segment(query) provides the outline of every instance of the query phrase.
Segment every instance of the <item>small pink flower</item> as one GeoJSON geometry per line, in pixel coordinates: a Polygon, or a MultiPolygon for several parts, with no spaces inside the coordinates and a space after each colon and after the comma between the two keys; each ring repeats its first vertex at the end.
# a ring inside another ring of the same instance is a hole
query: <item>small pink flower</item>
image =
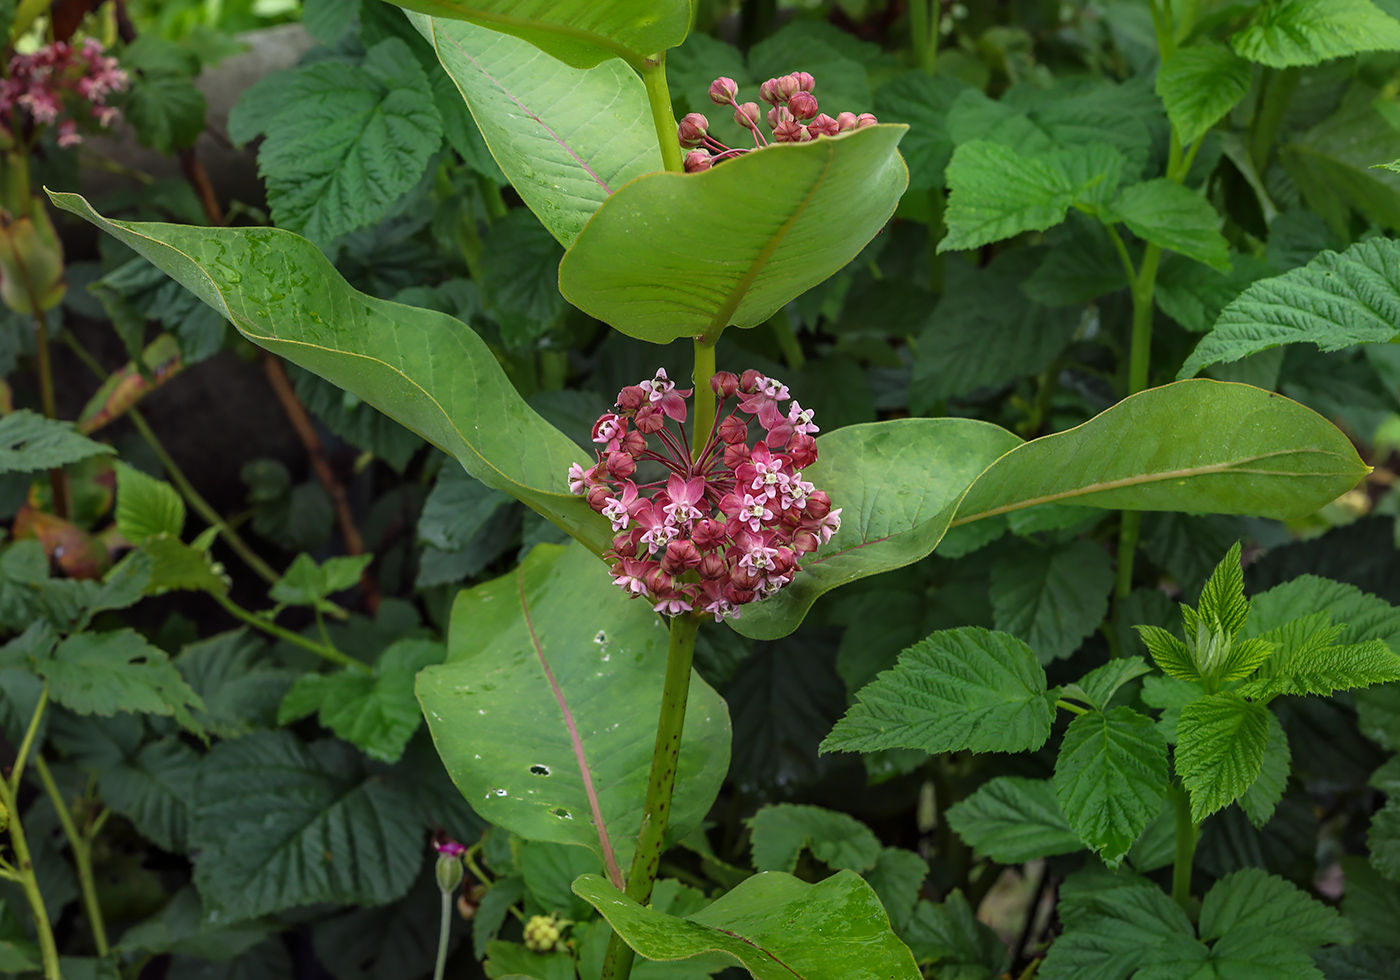
{"type": "Polygon", "coordinates": [[[706,489],[705,477],[697,477],[687,480],[674,473],[669,476],[666,492],[671,501],[663,509],[666,515],[677,524],[688,524],[704,516],[697,506],[703,499],[706,489]]]}
{"type": "Polygon", "coordinates": [[[761,494],[756,497],[746,492],[742,498],[742,508],[739,514],[739,519],[748,525],[751,531],[756,532],[760,529],[762,522],[772,520],[774,512],[767,506],[768,500],[766,495],[761,494]]]}
{"type": "Polygon", "coordinates": [[[654,563],[639,559],[631,558],[623,558],[613,573],[614,583],[628,593],[635,596],[645,595],[647,591],[645,577],[654,565],[654,563]]]}
{"type": "Polygon", "coordinates": [[[619,438],[625,433],[626,424],[624,419],[613,413],[607,413],[599,418],[592,429],[592,441],[596,443],[609,443],[619,438]]]}
{"type": "Polygon", "coordinates": [[[637,487],[631,480],[627,480],[623,486],[621,498],[609,498],[603,507],[602,515],[612,521],[612,530],[615,532],[627,529],[630,523],[632,510],[636,508],[638,493],[637,487]]]}
{"type": "Polygon", "coordinates": [[[574,494],[581,495],[585,493],[587,488],[585,471],[582,464],[576,463],[570,465],[568,473],[568,487],[570,492],[574,494]]]}
{"type": "Polygon", "coordinates": [[[790,98],[787,104],[788,109],[797,120],[807,120],[816,116],[819,110],[818,103],[815,97],[808,92],[799,91],[790,98]]]}
{"type": "Polygon", "coordinates": [[[707,171],[713,167],[713,159],[710,153],[702,149],[696,149],[687,153],[684,159],[684,168],[686,173],[695,173],[707,171]]]}
{"type": "Polygon", "coordinates": [[[708,133],[708,119],[700,113],[688,113],[678,126],[678,139],[682,146],[688,149],[698,147],[708,133]]]}

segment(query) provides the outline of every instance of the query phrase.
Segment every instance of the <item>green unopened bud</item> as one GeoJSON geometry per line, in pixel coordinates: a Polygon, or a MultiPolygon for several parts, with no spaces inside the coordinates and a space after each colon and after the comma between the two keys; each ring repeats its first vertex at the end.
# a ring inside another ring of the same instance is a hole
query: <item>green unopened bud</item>
{"type": "Polygon", "coordinates": [[[445,894],[452,894],[462,882],[464,875],[463,861],[460,853],[439,853],[435,869],[436,879],[440,889],[445,894]]]}
{"type": "Polygon", "coordinates": [[[563,923],[553,916],[536,915],[531,917],[524,927],[524,943],[527,948],[535,952],[543,953],[552,951],[560,941],[563,923]]]}

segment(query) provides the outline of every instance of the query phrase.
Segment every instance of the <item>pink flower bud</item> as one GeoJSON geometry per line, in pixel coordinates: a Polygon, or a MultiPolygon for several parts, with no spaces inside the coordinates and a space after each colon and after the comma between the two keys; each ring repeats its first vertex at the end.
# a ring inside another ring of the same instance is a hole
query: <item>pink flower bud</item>
{"type": "Polygon", "coordinates": [[[727,445],[723,455],[724,465],[733,470],[748,460],[750,453],[749,447],[742,443],[727,445]]]}
{"type": "Polygon", "coordinates": [[[649,402],[638,409],[634,421],[635,426],[638,431],[645,434],[653,434],[659,431],[664,427],[666,419],[665,413],[656,408],[649,402]]]}
{"type": "Polygon", "coordinates": [[[623,480],[627,479],[635,473],[636,469],[635,461],[631,455],[624,452],[616,451],[608,454],[607,459],[607,470],[614,479],[623,480]]]}
{"type": "Polygon", "coordinates": [[[774,104],[786,104],[793,94],[802,89],[800,83],[795,75],[789,74],[773,80],[773,92],[775,96],[774,104]]]}
{"type": "Polygon", "coordinates": [[[791,76],[796,82],[800,91],[810,93],[814,91],[815,87],[815,79],[810,73],[798,71],[791,76]]]}
{"type": "Polygon", "coordinates": [[[749,369],[741,373],[739,391],[745,394],[750,394],[757,390],[760,384],[765,380],[765,376],[760,372],[754,369],[749,369]]]}
{"type": "Polygon", "coordinates": [[[647,572],[643,581],[653,594],[658,595],[672,592],[674,588],[674,580],[672,576],[661,569],[658,563],[647,572]]]}
{"type": "Polygon", "coordinates": [[[622,410],[635,410],[648,401],[648,393],[638,385],[633,385],[622,388],[618,395],[615,407],[622,410]]]}
{"type": "Polygon", "coordinates": [[[734,79],[726,77],[720,77],[713,82],[709,88],[709,96],[714,103],[720,105],[731,105],[735,103],[738,90],[738,86],[734,79]]]}
{"type": "Polygon", "coordinates": [[[630,431],[621,440],[618,448],[623,452],[627,453],[635,457],[645,451],[646,447],[645,437],[642,433],[635,431],[630,431]]]}
{"type": "Polygon", "coordinates": [[[715,394],[721,398],[731,397],[738,391],[738,377],[731,372],[721,371],[713,375],[710,380],[710,384],[715,394]]]}
{"type": "Polygon", "coordinates": [[[795,432],[788,442],[786,448],[793,461],[794,467],[800,470],[812,464],[817,458],[816,440],[808,434],[795,432]]]}
{"type": "Polygon", "coordinates": [[[727,539],[726,528],[724,524],[709,518],[705,518],[697,522],[692,530],[691,539],[701,551],[709,551],[723,545],[727,539]]]}
{"type": "Polygon", "coordinates": [[[772,560],[774,574],[785,575],[792,570],[795,564],[795,555],[793,550],[789,548],[780,547],[772,560]]]}
{"type": "Polygon", "coordinates": [[[701,564],[701,556],[698,549],[690,540],[680,539],[670,542],[667,546],[666,551],[661,561],[661,569],[671,575],[678,575],[701,564]]]}
{"type": "Polygon", "coordinates": [[[624,531],[614,537],[611,552],[618,557],[625,558],[635,558],[637,545],[633,535],[633,531],[624,531]]]}
{"type": "Polygon", "coordinates": [[[767,113],[767,119],[770,129],[774,128],[782,123],[794,119],[791,113],[785,106],[776,106],[769,109],[767,113]]]}
{"type": "Polygon", "coordinates": [[[600,513],[608,500],[612,498],[613,492],[610,487],[601,484],[590,487],[586,495],[586,499],[590,508],[600,513]]]}
{"type": "Polygon", "coordinates": [[[762,576],[752,567],[737,566],[730,572],[730,581],[737,588],[748,590],[756,589],[762,580],[762,576]]]}
{"type": "Polygon", "coordinates": [[[722,441],[729,445],[741,444],[747,441],[748,427],[748,422],[735,415],[730,415],[720,422],[719,435],[722,441]]]}
{"type": "Polygon", "coordinates": [[[861,113],[857,119],[857,129],[861,129],[878,124],[878,119],[871,113],[861,113]]]}
{"type": "Polygon", "coordinates": [[[808,124],[808,131],[815,136],[836,136],[841,131],[838,122],[827,114],[823,113],[813,118],[808,124]]]}
{"type": "Polygon", "coordinates": [[[714,165],[711,155],[705,149],[695,149],[687,153],[684,159],[684,168],[686,173],[695,173],[707,171],[714,165]]]}
{"type": "Polygon", "coordinates": [[[711,581],[723,578],[727,573],[728,569],[724,560],[720,555],[712,553],[704,555],[698,566],[698,572],[702,579],[711,581]]]}
{"type": "Polygon", "coordinates": [[[818,112],[818,101],[809,92],[799,91],[790,98],[787,105],[788,110],[799,120],[806,120],[815,116],[818,112]]]}
{"type": "Polygon", "coordinates": [[[810,553],[816,550],[820,543],[819,538],[815,532],[805,529],[799,529],[793,536],[793,551],[798,555],[810,553]]]}
{"type": "Polygon", "coordinates": [[[747,590],[736,588],[732,583],[727,585],[724,590],[724,594],[729,601],[735,605],[742,605],[753,601],[757,594],[752,590],[747,590]]]}
{"type": "Polygon", "coordinates": [[[808,495],[806,511],[810,517],[818,520],[827,516],[831,509],[830,497],[823,491],[817,490],[808,495]]]}
{"type": "Polygon", "coordinates": [[[748,130],[756,130],[760,116],[759,109],[756,103],[748,102],[737,107],[734,116],[735,123],[748,130]]]}
{"type": "Polygon", "coordinates": [[[838,114],[837,121],[840,132],[850,131],[856,129],[858,124],[858,118],[854,113],[848,112],[842,112],[838,114]]]}
{"type": "Polygon", "coordinates": [[[708,119],[700,113],[689,113],[683,119],[678,128],[678,140],[684,148],[693,148],[699,146],[708,132],[708,119]]]}
{"type": "Polygon", "coordinates": [[[778,79],[774,78],[770,78],[760,86],[760,98],[771,105],[775,106],[779,104],[780,98],[778,91],[778,79]]]}
{"type": "Polygon", "coordinates": [[[778,124],[773,130],[774,140],[780,143],[789,143],[802,142],[809,138],[805,127],[795,120],[789,120],[778,124]]]}

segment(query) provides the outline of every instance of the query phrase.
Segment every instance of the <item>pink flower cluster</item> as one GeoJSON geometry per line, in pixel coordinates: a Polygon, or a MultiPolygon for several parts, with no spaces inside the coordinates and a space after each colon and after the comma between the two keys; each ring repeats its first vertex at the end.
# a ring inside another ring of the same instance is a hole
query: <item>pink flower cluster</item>
{"type": "Polygon", "coordinates": [[[813,413],[791,399],[786,386],[751,369],[741,376],[721,371],[709,380],[718,400],[710,437],[694,454],[684,427],[690,390],[679,390],[660,368],[654,378],[620,390],[614,409],[597,419],[592,440],[602,445],[594,465],[573,464],[569,472],[569,488],[611,521],[615,536],[608,558],[615,583],[631,596],[646,596],[657,612],[672,616],[699,610],[718,618],[739,616],[739,606],[765,598],[793,580],[799,558],[827,542],[840,526],[840,508],[833,509],[828,495],[802,478],[802,471],[817,459],[813,413]],[[749,433],[753,421],[764,433],[750,446],[749,433]],[[725,415],[729,399],[737,399],[737,407],[725,415]],[[657,449],[647,442],[654,435],[657,449]]]}
{"type": "MultiPolygon", "coordinates": [[[[842,112],[835,118],[819,111],[818,100],[812,95],[816,80],[807,72],[797,72],[765,81],[760,88],[760,98],[771,106],[765,115],[774,142],[803,142],[873,125],[879,122],[873,114],[842,112]]],[[[715,164],[751,151],[747,148],[730,148],[709,135],[709,121],[702,113],[688,113],[678,127],[679,142],[689,151],[684,160],[686,172],[698,172],[710,169],[715,164]]],[[[735,107],[734,121],[751,133],[757,149],[770,144],[760,127],[760,108],[756,102],[737,103],[738,85],[732,78],[722,77],[710,84],[709,95],[714,104],[735,107]]]]}
{"type": "Polygon", "coordinates": [[[79,144],[82,138],[78,131],[78,122],[90,120],[105,129],[120,114],[116,108],[105,103],[109,94],[126,90],[130,78],[114,58],[105,55],[102,43],[89,37],[78,48],[66,42],[55,42],[30,55],[16,54],[11,58],[8,75],[0,84],[0,122],[13,134],[17,129],[16,111],[23,109],[37,126],[58,123],[58,144],[65,147],[79,144]]]}

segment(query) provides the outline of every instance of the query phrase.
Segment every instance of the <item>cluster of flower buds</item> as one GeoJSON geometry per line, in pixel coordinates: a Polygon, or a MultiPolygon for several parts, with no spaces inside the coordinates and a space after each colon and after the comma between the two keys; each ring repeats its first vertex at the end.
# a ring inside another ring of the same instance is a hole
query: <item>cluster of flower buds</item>
{"type": "MultiPolygon", "coordinates": [[[[765,81],[760,88],[760,98],[771,106],[765,114],[755,102],[738,103],[738,83],[725,76],[715,80],[709,88],[710,99],[717,105],[734,107],[734,121],[750,133],[757,149],[766,146],[771,142],[786,143],[804,142],[873,125],[879,122],[873,114],[842,112],[835,118],[821,112],[813,92],[815,80],[810,73],[797,72],[765,81]],[[765,119],[772,136],[771,141],[764,133],[760,122],[765,119]]],[[[709,135],[709,120],[701,113],[688,113],[680,123],[678,134],[681,145],[689,151],[684,159],[686,172],[700,172],[728,159],[750,152],[750,148],[730,148],[709,135]]]]}
{"type": "Polygon", "coordinates": [[[55,42],[29,55],[15,54],[10,61],[8,75],[0,85],[0,122],[13,138],[23,127],[23,119],[15,118],[22,109],[36,126],[57,124],[59,146],[72,146],[81,142],[78,126],[81,121],[91,128],[107,128],[118,116],[120,111],[106,103],[108,95],[126,90],[131,79],[114,58],[106,56],[101,42],[90,37],[76,47],[66,42],[55,42]]]}
{"type": "Polygon", "coordinates": [[[840,508],[833,509],[828,495],[802,478],[802,470],[817,460],[813,413],[791,399],[786,386],[751,369],[739,377],[723,371],[708,379],[717,403],[709,440],[693,454],[684,426],[690,390],[678,390],[662,368],[654,378],[620,390],[613,412],[602,415],[594,426],[593,441],[602,445],[593,467],[575,464],[569,469],[569,488],[611,521],[615,536],[609,558],[615,583],[631,596],[646,597],[657,612],[673,616],[698,610],[720,618],[739,616],[739,606],[765,598],[792,581],[799,558],[827,542],[840,526],[840,508]],[[750,428],[762,429],[762,437],[750,445],[750,428]]]}

